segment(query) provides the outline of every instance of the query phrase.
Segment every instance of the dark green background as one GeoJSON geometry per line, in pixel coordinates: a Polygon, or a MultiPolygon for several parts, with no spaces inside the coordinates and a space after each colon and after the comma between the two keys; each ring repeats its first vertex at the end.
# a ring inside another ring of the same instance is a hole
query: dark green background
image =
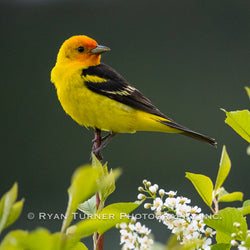
{"type": "MultiPolygon", "coordinates": [[[[101,44],[109,47],[113,50],[103,56],[103,62],[112,66],[143,93],[167,115],[183,125],[216,138],[218,145],[217,150],[210,146],[183,136],[146,132],[118,135],[110,144],[104,153],[104,159],[109,162],[109,167],[123,169],[123,174],[117,182],[117,190],[106,203],[136,200],[138,187],[144,178],[158,184],[167,190],[178,190],[178,194],[191,198],[194,204],[199,204],[205,213],[209,212],[185,176],[186,171],[208,175],[215,181],[222,147],[225,143],[232,162],[232,170],[225,184],[229,191],[244,191],[246,200],[250,198],[249,189],[249,157],[246,153],[247,143],[224,123],[225,115],[220,109],[232,110],[249,108],[249,102],[243,86],[250,86],[250,2],[241,0],[181,1],[168,0],[84,1],[0,1],[1,35],[0,43],[1,59],[0,107],[1,111],[1,159],[0,191],[2,195],[16,180],[19,185],[19,197],[25,197],[25,207],[20,219],[12,228],[31,229],[41,226],[48,228],[53,232],[60,229],[61,220],[27,220],[27,212],[34,212],[37,217],[38,212],[65,213],[67,201],[67,191],[73,171],[79,166],[88,162],[93,135],[93,131],[82,128],[64,113],[57,98],[55,88],[50,82],[50,71],[54,65],[59,48],[63,41],[73,35],[84,34],[94,38],[101,44]]],[[[167,240],[169,231],[157,222],[142,221],[152,229],[156,240],[163,242],[167,240]]],[[[119,249],[119,233],[115,229],[105,235],[105,249],[119,249]]]]}

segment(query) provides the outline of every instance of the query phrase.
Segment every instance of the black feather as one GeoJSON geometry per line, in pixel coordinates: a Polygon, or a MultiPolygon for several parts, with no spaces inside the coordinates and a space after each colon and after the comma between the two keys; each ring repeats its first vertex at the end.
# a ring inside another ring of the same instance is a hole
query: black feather
{"type": "Polygon", "coordinates": [[[136,109],[144,111],[164,118],[169,119],[165,115],[160,112],[151,102],[148,98],[147,98],[139,91],[135,88],[129,85],[127,81],[118,73],[114,69],[109,66],[104,64],[101,64],[97,66],[92,66],[87,68],[82,71],[82,75],[86,77],[88,75],[92,75],[97,76],[106,80],[102,82],[97,82],[85,81],[86,87],[94,92],[108,97],[119,102],[127,105],[136,109]]]}
{"type": "Polygon", "coordinates": [[[182,134],[199,140],[204,141],[216,147],[217,144],[214,139],[210,138],[206,136],[191,130],[175,122],[162,113],[153,105],[149,99],[145,97],[142,93],[135,88],[129,85],[127,81],[118,73],[114,69],[109,66],[105,64],[100,64],[96,66],[92,66],[82,70],[82,76],[86,78],[89,76],[98,76],[104,80],[99,82],[85,81],[85,86],[89,89],[94,92],[105,96],[119,102],[127,105],[133,108],[147,112],[158,116],[167,119],[166,121],[159,120],[159,122],[164,124],[168,126],[182,131],[181,135],[182,134]]]}

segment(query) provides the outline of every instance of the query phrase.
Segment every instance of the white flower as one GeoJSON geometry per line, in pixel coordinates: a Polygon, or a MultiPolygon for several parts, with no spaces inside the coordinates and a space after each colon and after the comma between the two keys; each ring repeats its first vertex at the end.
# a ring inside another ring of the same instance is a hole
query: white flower
{"type": "Polygon", "coordinates": [[[190,213],[191,207],[189,205],[183,204],[178,204],[176,207],[176,215],[180,217],[188,217],[190,213]]]}
{"type": "Polygon", "coordinates": [[[232,246],[238,246],[238,242],[235,240],[231,240],[230,243],[232,246]]]}
{"type": "Polygon", "coordinates": [[[151,208],[151,210],[161,211],[163,203],[161,199],[161,198],[158,197],[154,200],[153,205],[151,208]]]}
{"type": "Polygon", "coordinates": [[[191,207],[190,213],[192,214],[199,213],[201,212],[201,208],[197,207],[199,206],[193,206],[195,207],[191,207]]]}
{"type": "Polygon", "coordinates": [[[211,249],[210,244],[211,246],[212,242],[211,238],[210,238],[206,239],[206,240],[202,246],[202,249],[206,250],[210,250],[211,249]]]}
{"type": "Polygon", "coordinates": [[[166,213],[161,216],[161,220],[163,221],[163,225],[164,224],[171,230],[173,229],[174,225],[173,225],[176,218],[175,217],[173,214],[166,213]]]}
{"type": "Polygon", "coordinates": [[[140,222],[136,222],[135,226],[134,224],[134,229],[132,229],[138,232],[139,232],[142,227],[142,226],[140,222]]]}
{"type": "Polygon", "coordinates": [[[249,248],[244,246],[238,246],[238,250],[249,250],[249,248]]]}
{"type": "Polygon", "coordinates": [[[172,198],[173,197],[177,194],[177,191],[170,191],[165,193],[167,194],[167,195],[172,198]]]}
{"type": "Polygon", "coordinates": [[[198,222],[203,221],[204,215],[205,214],[202,213],[198,214],[192,214],[192,219],[197,221],[198,222]]]}
{"type": "Polygon", "coordinates": [[[179,203],[180,202],[182,204],[187,204],[191,202],[191,200],[185,197],[180,197],[179,203]]]}
{"type": "Polygon", "coordinates": [[[153,213],[155,213],[155,218],[159,220],[160,221],[161,221],[161,217],[163,213],[161,212],[163,211],[159,210],[157,212],[157,210],[153,213]]]}
{"type": "Polygon", "coordinates": [[[200,235],[197,231],[192,231],[192,233],[184,235],[185,237],[185,239],[189,240],[198,239],[200,235]]]}
{"type": "Polygon", "coordinates": [[[131,231],[135,231],[135,225],[131,223],[129,223],[128,227],[131,231]]]}
{"type": "Polygon", "coordinates": [[[145,209],[148,209],[152,207],[152,204],[149,203],[145,203],[144,206],[145,209]]]}
{"type": "Polygon", "coordinates": [[[159,194],[161,197],[165,195],[165,190],[164,189],[160,189],[159,192],[159,194]]]}
{"type": "Polygon", "coordinates": [[[237,222],[235,222],[234,221],[233,226],[239,228],[241,224],[237,222]]]}
{"type": "Polygon", "coordinates": [[[141,225],[141,223],[140,222],[132,221],[128,225],[125,223],[121,223],[120,230],[120,235],[121,233],[120,240],[120,244],[123,244],[122,249],[125,250],[131,249],[138,250],[147,250],[151,249],[151,245],[153,244],[153,240],[149,237],[147,236],[150,234],[151,230],[146,227],[145,225],[141,225]]]}
{"type": "Polygon", "coordinates": [[[141,227],[139,230],[137,230],[140,234],[145,235],[149,235],[151,231],[150,229],[149,229],[144,225],[142,226],[141,227]]]}
{"type": "Polygon", "coordinates": [[[156,189],[155,185],[149,187],[149,191],[154,194],[157,192],[157,187],[156,189]]]}
{"type": "Polygon", "coordinates": [[[126,229],[127,228],[127,224],[124,222],[123,222],[119,224],[119,227],[122,229],[126,229]]]}
{"type": "Polygon", "coordinates": [[[178,199],[174,198],[172,198],[168,197],[168,199],[167,197],[164,203],[165,206],[169,208],[174,209],[178,203],[178,199]]]}
{"type": "Polygon", "coordinates": [[[198,233],[199,236],[197,223],[196,221],[192,221],[190,224],[189,223],[185,229],[184,228],[183,235],[187,236],[185,237],[189,239],[193,238],[197,238],[196,237],[198,233]]]}
{"type": "Polygon", "coordinates": [[[205,231],[205,236],[208,237],[212,236],[216,234],[216,231],[213,231],[211,228],[207,227],[205,231]]]}
{"type": "Polygon", "coordinates": [[[180,218],[176,218],[178,219],[174,220],[173,224],[173,228],[172,233],[174,233],[178,234],[183,231],[184,231],[185,227],[186,227],[187,223],[184,219],[180,218]]]}
{"type": "Polygon", "coordinates": [[[151,245],[153,244],[153,240],[149,238],[146,236],[143,237],[138,239],[138,240],[141,245],[140,249],[150,249],[151,245]]]}
{"type": "Polygon", "coordinates": [[[139,200],[145,199],[147,197],[143,194],[139,193],[137,197],[139,200]]]}

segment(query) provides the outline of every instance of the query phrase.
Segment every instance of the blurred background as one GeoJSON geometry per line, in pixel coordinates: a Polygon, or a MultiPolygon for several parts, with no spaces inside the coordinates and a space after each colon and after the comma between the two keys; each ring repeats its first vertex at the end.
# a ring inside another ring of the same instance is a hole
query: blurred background
{"type": "MultiPolygon", "coordinates": [[[[0,41],[1,59],[0,107],[1,111],[0,149],[1,155],[0,194],[5,193],[17,181],[19,186],[19,198],[25,197],[25,205],[21,217],[10,229],[25,229],[32,230],[38,227],[46,227],[52,232],[60,230],[62,220],[39,220],[37,216],[39,212],[58,214],[65,212],[67,204],[67,191],[73,171],[78,167],[89,162],[90,151],[92,146],[93,130],[80,127],[63,111],[57,98],[55,88],[50,82],[50,72],[55,63],[57,53],[63,41],[73,35],[84,34],[94,38],[100,44],[110,47],[112,51],[103,55],[102,61],[112,66],[152,101],[164,113],[179,123],[217,139],[218,145],[217,149],[197,141],[178,135],[147,132],[139,132],[135,134],[122,134],[115,137],[104,152],[104,161],[108,161],[109,168],[122,168],[123,173],[117,182],[117,188],[106,203],[137,200],[137,188],[145,178],[167,190],[177,190],[178,194],[191,198],[193,203],[202,207],[204,214],[209,211],[185,176],[185,171],[208,175],[214,182],[217,172],[222,148],[225,144],[233,166],[225,184],[229,192],[236,191],[244,191],[244,199],[250,199],[250,184],[249,180],[250,158],[246,153],[247,143],[228,126],[224,123],[225,115],[220,109],[233,110],[249,108],[249,100],[243,86],[250,86],[250,2],[246,0],[225,0],[217,1],[181,0],[177,1],[167,0],[88,0],[77,1],[27,0],[1,0],[0,5],[0,25],[1,37],[0,41]],[[34,220],[28,220],[27,215],[30,211],[35,214],[34,220]]],[[[165,243],[169,236],[169,230],[156,221],[144,220],[144,224],[151,228],[156,240],[165,243]]],[[[114,229],[105,235],[105,249],[119,249],[119,231],[114,229]]],[[[92,238],[83,241],[91,246],[92,238]]],[[[233,205],[241,206],[240,202],[233,205]]]]}

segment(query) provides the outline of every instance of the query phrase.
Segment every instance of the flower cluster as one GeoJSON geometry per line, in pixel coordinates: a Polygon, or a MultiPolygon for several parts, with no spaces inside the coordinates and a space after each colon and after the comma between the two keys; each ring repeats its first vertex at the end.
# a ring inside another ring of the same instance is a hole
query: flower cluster
{"type": "Polygon", "coordinates": [[[155,214],[156,219],[161,222],[169,228],[177,237],[181,244],[186,244],[184,245],[192,244],[196,244],[196,249],[210,249],[210,245],[213,243],[211,237],[216,233],[210,228],[206,227],[203,221],[204,215],[201,210],[198,206],[189,206],[191,200],[187,198],[178,196],[176,197],[177,192],[171,191],[167,192],[163,189],[159,189],[157,184],[152,185],[149,181],[145,180],[143,182],[144,188],[139,186],[138,191],[143,193],[138,194],[138,199],[144,200],[145,199],[153,199],[153,203],[145,203],[144,206],[147,209],[151,209],[155,214]]]}
{"type": "MultiPolygon", "coordinates": [[[[233,227],[234,225],[235,229],[236,232],[231,234],[232,239],[230,243],[231,243],[232,246],[236,247],[240,250],[249,250],[249,247],[245,247],[244,244],[245,246],[245,241],[241,241],[237,240],[237,238],[241,238],[243,234],[243,233],[240,229],[240,223],[236,222],[234,222],[233,227]]],[[[247,233],[247,240],[249,240],[250,236],[250,230],[248,230],[247,233]]]]}
{"type": "Polygon", "coordinates": [[[122,248],[124,250],[132,249],[137,250],[146,250],[151,249],[153,242],[153,241],[149,234],[150,234],[151,230],[148,229],[145,225],[141,225],[141,223],[140,222],[136,222],[136,218],[132,218],[130,223],[128,224],[124,222],[116,225],[118,226],[115,227],[120,228],[121,239],[120,237],[120,244],[123,245],[122,248]]]}

